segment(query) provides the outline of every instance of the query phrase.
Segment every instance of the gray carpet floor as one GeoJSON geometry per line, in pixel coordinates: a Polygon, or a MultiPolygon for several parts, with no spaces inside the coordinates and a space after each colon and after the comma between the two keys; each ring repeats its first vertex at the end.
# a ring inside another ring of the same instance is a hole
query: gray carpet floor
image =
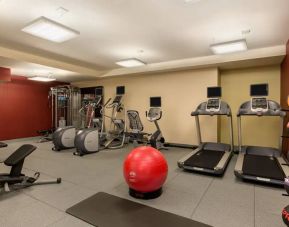
{"type": "MultiPolygon", "coordinates": [[[[120,197],[125,198],[202,222],[217,227],[271,227],[284,226],[281,216],[282,208],[289,204],[289,197],[282,197],[283,189],[243,182],[235,178],[233,171],[236,160],[236,155],[231,161],[224,176],[220,178],[185,172],[177,167],[177,160],[189,152],[187,149],[171,148],[167,151],[163,151],[169,165],[169,173],[162,196],[154,200],[146,201],[136,200],[128,196],[128,188],[122,176],[122,164],[128,152],[132,149],[131,145],[119,150],[105,150],[98,153],[82,157],[72,156],[73,149],[60,152],[51,151],[52,143],[36,143],[37,138],[12,141],[8,141],[8,148],[0,148],[0,160],[4,159],[22,144],[27,143],[34,144],[39,148],[26,159],[24,166],[24,173],[32,175],[36,171],[41,171],[41,180],[47,180],[62,176],[63,182],[59,185],[51,185],[37,186],[6,194],[0,194],[0,226],[11,227],[32,227],[36,226],[55,227],[64,227],[91,226],[86,223],[65,213],[66,209],[92,195],[100,191],[106,192],[120,197]]],[[[0,172],[6,172],[10,169],[1,165],[0,172]]]]}

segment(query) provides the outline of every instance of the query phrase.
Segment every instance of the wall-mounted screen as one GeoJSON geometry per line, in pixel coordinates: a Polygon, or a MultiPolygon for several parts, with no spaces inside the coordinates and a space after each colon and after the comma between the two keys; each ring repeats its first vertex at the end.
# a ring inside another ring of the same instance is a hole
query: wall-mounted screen
{"type": "Polygon", "coordinates": [[[250,86],[250,96],[268,96],[268,84],[254,84],[250,86]]]}
{"type": "Polygon", "coordinates": [[[207,98],[213,98],[220,97],[222,96],[222,92],[221,87],[208,87],[207,90],[207,98]]]}
{"type": "Polygon", "coordinates": [[[161,97],[150,97],[150,107],[161,107],[161,97]]]}

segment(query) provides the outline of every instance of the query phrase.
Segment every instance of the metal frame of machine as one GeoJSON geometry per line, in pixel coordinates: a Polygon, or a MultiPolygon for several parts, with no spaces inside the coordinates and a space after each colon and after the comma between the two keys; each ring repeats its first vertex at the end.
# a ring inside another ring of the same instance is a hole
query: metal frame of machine
{"type": "Polygon", "coordinates": [[[190,153],[178,161],[178,166],[186,170],[208,173],[216,175],[222,175],[224,172],[233,154],[234,143],[233,142],[232,114],[230,107],[226,102],[220,100],[218,96],[216,97],[210,97],[208,94],[208,101],[200,104],[195,111],[190,114],[195,117],[197,132],[199,146],[190,153]],[[202,142],[199,115],[218,116],[223,115],[228,117],[229,124],[230,138],[230,144],[207,142],[202,142]],[[209,162],[211,158],[215,161],[213,166],[209,167],[209,162]],[[216,157],[214,154],[217,154],[219,151],[220,155],[216,157]],[[190,159],[193,159],[193,162],[189,162],[190,159]],[[201,161],[202,156],[205,158],[201,161]]]}
{"type": "MultiPolygon", "coordinates": [[[[240,107],[237,115],[238,121],[238,147],[239,153],[236,164],[234,172],[237,177],[242,179],[255,181],[265,183],[279,185],[284,185],[284,178],[289,175],[289,169],[288,164],[284,158],[282,157],[282,153],[281,149],[282,145],[282,137],[280,136],[279,144],[279,148],[266,147],[254,146],[242,146],[242,133],[241,116],[254,116],[261,117],[265,116],[276,117],[280,117],[280,135],[282,135],[283,125],[283,121],[286,113],[282,111],[280,106],[276,101],[268,100],[264,97],[254,97],[250,101],[244,102],[240,107]]],[[[264,94],[261,96],[267,96],[269,91],[264,91],[264,94]]],[[[257,85],[250,85],[253,86],[259,86],[257,85]]],[[[252,90],[250,95],[252,96],[252,90]]]]}

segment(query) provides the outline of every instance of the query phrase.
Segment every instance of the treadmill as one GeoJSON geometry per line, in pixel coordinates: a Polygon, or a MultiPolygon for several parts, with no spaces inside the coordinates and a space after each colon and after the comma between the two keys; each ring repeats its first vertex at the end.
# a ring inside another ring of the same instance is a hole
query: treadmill
{"type": "Polygon", "coordinates": [[[234,172],[236,177],[246,180],[256,181],[271,184],[280,185],[284,185],[284,178],[289,175],[289,168],[287,163],[282,156],[281,148],[282,144],[282,139],[280,134],[279,149],[270,147],[250,146],[242,146],[241,116],[256,116],[261,117],[265,116],[274,117],[280,117],[281,121],[281,133],[282,135],[283,120],[286,114],[285,112],[281,111],[280,105],[276,102],[271,100],[267,100],[265,96],[268,96],[268,84],[256,84],[251,86],[251,100],[246,102],[241,105],[237,114],[238,122],[238,147],[239,153],[234,172]]]}
{"type": "Polygon", "coordinates": [[[233,138],[232,117],[232,113],[229,105],[225,102],[220,100],[221,94],[221,87],[207,87],[207,94],[208,100],[202,103],[198,106],[196,110],[191,113],[191,116],[194,116],[196,121],[197,134],[199,143],[198,147],[189,154],[184,157],[178,161],[178,166],[183,169],[193,171],[207,173],[215,175],[222,175],[225,171],[226,168],[233,153],[233,138]],[[229,124],[230,138],[230,144],[211,142],[202,142],[200,125],[199,118],[200,115],[216,116],[223,115],[228,117],[229,124]]]}

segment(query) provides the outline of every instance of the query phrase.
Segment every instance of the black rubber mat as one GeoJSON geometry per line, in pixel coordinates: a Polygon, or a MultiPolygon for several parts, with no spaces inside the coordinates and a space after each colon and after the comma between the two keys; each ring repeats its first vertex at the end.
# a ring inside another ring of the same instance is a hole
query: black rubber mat
{"type": "Polygon", "coordinates": [[[209,227],[209,225],[194,221],[190,219],[186,218],[150,207],[128,200],[117,197],[103,192],[100,192],[96,194],[73,206],[66,211],[68,213],[92,225],[100,227],[172,227],[209,227]]]}
{"type": "Polygon", "coordinates": [[[184,164],[185,166],[189,166],[203,168],[210,169],[214,169],[217,165],[221,159],[225,152],[224,151],[208,150],[201,150],[185,161],[184,164]]]}
{"type": "Polygon", "coordinates": [[[285,176],[282,170],[279,166],[277,162],[276,158],[267,156],[253,155],[248,154],[244,156],[243,169],[242,169],[244,174],[253,176],[258,177],[273,179],[284,181],[285,176]]]}

